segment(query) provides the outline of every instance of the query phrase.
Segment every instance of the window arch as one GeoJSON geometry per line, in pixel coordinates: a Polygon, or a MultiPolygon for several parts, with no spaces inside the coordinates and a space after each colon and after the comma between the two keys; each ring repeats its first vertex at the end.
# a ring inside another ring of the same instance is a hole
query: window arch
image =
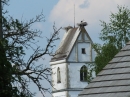
{"type": "Polygon", "coordinates": [[[87,81],[87,67],[85,65],[81,67],[80,72],[80,81],[87,81]]]}
{"type": "Polygon", "coordinates": [[[57,73],[57,83],[61,83],[61,77],[60,72],[60,68],[58,66],[57,73]]]}

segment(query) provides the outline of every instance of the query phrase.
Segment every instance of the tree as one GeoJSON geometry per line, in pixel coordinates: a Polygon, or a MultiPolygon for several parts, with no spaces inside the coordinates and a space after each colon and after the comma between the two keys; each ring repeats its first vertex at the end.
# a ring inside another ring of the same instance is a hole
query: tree
{"type": "MultiPolygon", "coordinates": [[[[34,18],[29,20],[29,21],[24,22],[14,18],[10,16],[6,17],[4,17],[5,12],[3,12],[3,16],[1,17],[2,25],[3,39],[0,39],[0,85],[0,97],[30,97],[34,95],[29,89],[30,82],[31,82],[36,85],[39,90],[42,94],[44,97],[44,92],[48,91],[48,88],[46,88],[42,85],[40,81],[44,80],[44,79],[48,81],[51,85],[50,74],[51,76],[51,69],[46,67],[44,69],[43,64],[38,64],[39,59],[43,59],[43,56],[47,54],[49,55],[53,55],[54,41],[59,39],[58,34],[58,33],[61,28],[57,29],[55,28],[57,27],[53,26],[54,33],[52,34],[50,38],[47,38],[47,43],[45,48],[44,49],[39,46],[36,45],[37,42],[36,42],[35,38],[42,38],[41,35],[42,32],[40,30],[34,29],[31,28],[31,25],[37,22],[41,22],[44,20],[44,16],[42,13],[34,18]],[[26,62],[24,58],[26,56],[25,52],[27,51],[25,50],[32,50],[33,52],[32,54],[26,62]],[[6,85],[7,87],[7,88],[5,87],[6,85]]],[[[8,4],[8,0],[7,1],[3,0],[4,1],[0,1],[4,4],[8,4]]]]}
{"type": "Polygon", "coordinates": [[[125,45],[130,39],[130,10],[126,7],[118,6],[117,9],[118,7],[118,12],[116,13],[111,13],[110,18],[110,23],[107,23],[103,21],[101,21],[101,26],[103,27],[100,34],[100,38],[103,42],[104,40],[104,45],[102,46],[95,45],[94,48],[99,49],[98,54],[95,60],[96,66],[96,74],[98,74],[108,63],[117,53],[118,51],[119,53],[120,49],[122,49],[123,45],[124,47],[125,45]]]}
{"type": "Polygon", "coordinates": [[[97,50],[99,51],[98,54],[95,59],[96,66],[95,69],[96,74],[98,74],[108,63],[115,55],[116,54],[118,53],[118,49],[112,44],[104,44],[102,47],[100,44],[100,49],[97,50]]]}
{"type": "Polygon", "coordinates": [[[120,50],[130,39],[130,9],[129,9],[126,7],[118,6],[117,9],[118,7],[118,12],[116,13],[111,13],[110,18],[110,23],[107,23],[103,21],[100,22],[102,23],[101,26],[103,27],[102,32],[101,34],[100,32],[100,39],[108,43],[110,43],[114,45],[120,50]]]}

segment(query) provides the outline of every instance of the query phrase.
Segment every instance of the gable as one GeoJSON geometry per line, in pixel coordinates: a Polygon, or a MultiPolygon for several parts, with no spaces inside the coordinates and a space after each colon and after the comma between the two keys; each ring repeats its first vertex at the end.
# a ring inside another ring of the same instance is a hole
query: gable
{"type": "Polygon", "coordinates": [[[93,54],[94,50],[92,50],[92,43],[91,39],[88,34],[86,30],[83,28],[79,28],[81,29],[79,34],[76,40],[75,41],[74,45],[73,46],[67,59],[68,62],[89,62],[94,61],[92,57],[95,57],[94,53],[95,54],[94,52],[93,54]],[[83,53],[82,50],[86,51],[84,53],[86,54],[81,54],[83,53]]]}
{"type": "Polygon", "coordinates": [[[78,38],[78,41],[82,41],[84,39],[86,41],[90,41],[90,40],[87,35],[86,33],[82,32],[81,32],[78,38]]]}
{"type": "Polygon", "coordinates": [[[80,47],[84,45],[86,46],[83,48],[90,49],[86,51],[88,52],[87,56],[83,55],[85,56],[81,58],[84,59],[81,61],[86,61],[84,60],[89,61],[92,61],[92,54],[94,54],[93,51],[94,53],[94,49],[92,52],[92,48],[91,46],[93,42],[92,41],[90,37],[84,27],[82,26],[83,27],[70,28],[65,34],[62,40],[58,49],[55,54],[55,55],[51,60],[51,62],[54,61],[62,60],[67,59],[69,59],[69,57],[73,56],[73,61],[75,60],[76,62],[77,58],[76,59],[77,54],[76,56],[73,52],[76,52],[75,47],[77,40],[78,42],[82,42],[77,44],[78,45],[80,45],[77,47],[80,47]],[[88,57],[90,58],[88,59],[86,60],[86,57],[88,57]],[[88,45],[90,46],[87,46],[88,45]]]}

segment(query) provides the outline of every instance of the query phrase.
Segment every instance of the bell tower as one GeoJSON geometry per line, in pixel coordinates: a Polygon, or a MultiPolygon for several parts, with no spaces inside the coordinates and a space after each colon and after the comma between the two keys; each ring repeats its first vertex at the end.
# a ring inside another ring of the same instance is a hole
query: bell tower
{"type": "MultiPolygon", "coordinates": [[[[65,28],[66,31],[58,49],[56,52],[56,55],[51,59],[50,63],[52,70],[52,82],[53,86],[52,93],[53,97],[77,97],[79,93],[83,90],[84,87],[88,85],[87,74],[90,69],[89,65],[90,63],[94,63],[94,58],[95,60],[96,53],[92,47],[93,42],[92,41],[86,30],[84,26],[88,25],[87,24],[86,22],[82,22],[77,25],[79,26],[74,28],[70,26],[66,27],[65,28]]],[[[93,71],[93,76],[95,76],[95,74],[93,71]]]]}

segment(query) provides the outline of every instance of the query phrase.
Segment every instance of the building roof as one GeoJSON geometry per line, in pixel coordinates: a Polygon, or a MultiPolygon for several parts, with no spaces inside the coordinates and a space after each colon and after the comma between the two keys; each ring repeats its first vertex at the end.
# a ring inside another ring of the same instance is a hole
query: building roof
{"type": "Polygon", "coordinates": [[[61,42],[59,47],[56,52],[55,55],[51,60],[51,62],[65,59],[68,57],[76,41],[78,37],[81,32],[86,32],[87,36],[89,37],[90,41],[92,41],[90,37],[84,27],[85,26],[80,26],[75,28],[69,27],[70,28],[66,31],[68,32],[65,32],[64,36],[61,42]]]}
{"type": "Polygon", "coordinates": [[[91,83],[86,87],[84,89],[79,95],[78,97],[130,97],[130,42],[128,42],[124,48],[117,54],[115,56],[103,69],[97,76],[97,77],[93,79],[91,83]]]}

